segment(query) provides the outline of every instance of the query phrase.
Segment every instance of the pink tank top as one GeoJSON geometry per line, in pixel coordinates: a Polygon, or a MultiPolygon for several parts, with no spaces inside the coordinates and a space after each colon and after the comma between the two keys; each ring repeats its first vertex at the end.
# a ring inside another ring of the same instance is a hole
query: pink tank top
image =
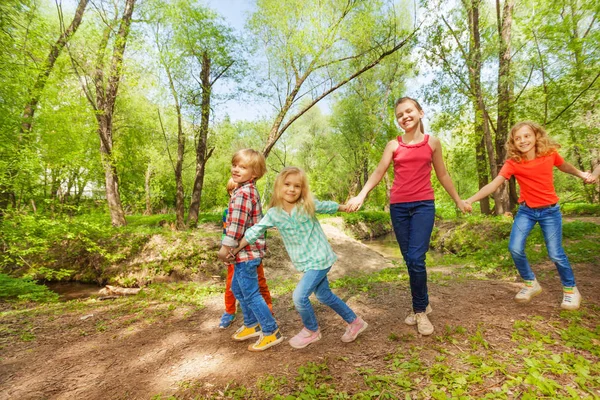
{"type": "Polygon", "coordinates": [[[434,191],[431,184],[432,156],[433,152],[430,146],[428,145],[429,135],[426,134],[422,142],[415,144],[404,144],[400,135],[397,139],[399,144],[393,156],[394,170],[394,180],[390,195],[390,204],[429,200],[434,200],[434,191]]]}

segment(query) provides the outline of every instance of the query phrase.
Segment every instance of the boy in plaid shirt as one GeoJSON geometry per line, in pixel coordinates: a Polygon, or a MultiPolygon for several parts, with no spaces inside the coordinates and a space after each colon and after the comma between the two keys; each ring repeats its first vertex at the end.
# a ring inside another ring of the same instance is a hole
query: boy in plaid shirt
{"type": "MultiPolygon", "coordinates": [[[[262,236],[251,245],[246,246],[237,253],[234,263],[234,271],[231,288],[241,307],[245,324],[238,329],[232,337],[235,341],[242,341],[258,336],[257,342],[247,348],[251,351],[261,351],[280,343],[283,339],[276,322],[259,290],[257,269],[260,265],[266,249],[265,238],[262,236]]],[[[246,230],[262,219],[262,210],[259,193],[254,183],[266,173],[266,164],[264,156],[260,153],[252,149],[244,149],[235,153],[232,158],[231,176],[234,181],[238,186],[230,200],[228,211],[227,227],[218,256],[222,261],[229,262],[229,256],[243,238],[246,230]]]]}

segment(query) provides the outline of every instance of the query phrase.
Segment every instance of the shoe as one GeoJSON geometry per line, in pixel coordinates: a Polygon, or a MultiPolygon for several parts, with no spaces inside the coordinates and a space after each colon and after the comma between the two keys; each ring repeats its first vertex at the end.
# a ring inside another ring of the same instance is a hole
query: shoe
{"type": "Polygon", "coordinates": [[[269,335],[263,335],[261,331],[258,341],[252,345],[251,344],[247,349],[254,352],[263,351],[269,348],[278,344],[283,341],[283,337],[278,328],[273,334],[269,335]]]}
{"type": "Polygon", "coordinates": [[[315,332],[309,330],[304,328],[289,341],[290,346],[297,349],[300,349],[305,347],[312,343],[317,341],[321,339],[321,334],[319,329],[315,332]]]}
{"type": "MultiPolygon", "coordinates": [[[[411,312],[405,319],[404,321],[406,325],[413,326],[417,324],[417,323],[414,312],[411,312]]],[[[427,315],[431,313],[432,313],[432,309],[430,305],[428,304],[426,308],[425,312],[427,315]]]]}
{"type": "Polygon", "coordinates": [[[533,297],[541,293],[542,289],[537,280],[531,281],[525,281],[525,287],[519,291],[515,297],[515,301],[521,303],[526,303],[530,302],[533,297]]]}
{"type": "Polygon", "coordinates": [[[341,338],[342,342],[346,342],[346,343],[354,341],[360,333],[364,331],[368,326],[366,322],[359,317],[357,317],[353,322],[348,325],[344,334],[341,338]]]}
{"type": "Polygon", "coordinates": [[[432,334],[434,330],[433,326],[429,320],[427,315],[425,311],[421,313],[416,313],[415,315],[416,323],[418,331],[421,335],[427,336],[432,334]]]}
{"type": "Polygon", "coordinates": [[[261,336],[262,332],[260,325],[257,325],[253,327],[247,327],[243,325],[232,335],[232,339],[236,341],[243,341],[251,338],[261,336]]]}
{"type": "Polygon", "coordinates": [[[581,296],[576,286],[571,287],[563,287],[563,299],[561,305],[561,309],[571,310],[575,310],[579,309],[581,301],[581,296]]]}
{"type": "Polygon", "coordinates": [[[236,317],[235,314],[230,314],[226,312],[224,312],[223,316],[222,314],[221,320],[219,326],[220,329],[224,329],[229,328],[236,317]]]}

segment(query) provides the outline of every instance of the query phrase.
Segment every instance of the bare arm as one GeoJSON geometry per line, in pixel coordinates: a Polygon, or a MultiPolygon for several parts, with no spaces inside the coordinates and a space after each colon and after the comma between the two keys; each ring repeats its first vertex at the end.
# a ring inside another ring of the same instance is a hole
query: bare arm
{"type": "Polygon", "coordinates": [[[560,171],[573,175],[582,179],[585,180],[589,179],[591,175],[589,172],[583,172],[578,169],[571,164],[565,161],[564,163],[557,167],[560,171]]]}
{"type": "Polygon", "coordinates": [[[350,212],[359,210],[369,192],[379,183],[387,171],[392,160],[393,154],[398,145],[397,140],[393,140],[387,143],[380,161],[378,165],[367,181],[359,194],[348,201],[346,205],[346,210],[340,210],[350,212]]]}
{"type": "Polygon", "coordinates": [[[466,200],[466,204],[470,204],[488,196],[498,189],[506,180],[502,175],[498,175],[494,180],[486,185],[482,188],[475,194],[466,200]]]}
{"type": "Polygon", "coordinates": [[[462,211],[470,211],[471,207],[461,199],[457,192],[443,161],[442,148],[440,141],[436,138],[430,137],[430,143],[433,151],[432,160],[433,166],[435,170],[436,176],[444,188],[455,202],[458,208],[462,211]]]}

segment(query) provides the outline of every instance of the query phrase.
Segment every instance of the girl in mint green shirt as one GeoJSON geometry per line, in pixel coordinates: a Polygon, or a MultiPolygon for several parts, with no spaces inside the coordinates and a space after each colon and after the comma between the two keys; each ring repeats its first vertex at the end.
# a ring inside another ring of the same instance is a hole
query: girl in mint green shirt
{"type": "Polygon", "coordinates": [[[346,211],[346,206],[330,201],[322,201],[314,200],[309,188],[308,181],[304,171],[296,167],[286,167],[277,176],[271,201],[266,215],[256,224],[247,230],[235,253],[247,245],[253,243],[269,228],[276,227],[279,231],[292,262],[297,270],[304,273],[293,294],[294,304],[302,319],[304,326],[302,330],[289,341],[290,345],[295,348],[302,348],[321,339],[321,333],[309,297],[313,292],[320,302],[332,308],[349,324],[341,340],[345,342],[352,342],[369,325],[359,317],[338,297],[330,289],[327,274],[337,259],[314,213],[327,213],[332,214],[338,211],[346,211]]]}

